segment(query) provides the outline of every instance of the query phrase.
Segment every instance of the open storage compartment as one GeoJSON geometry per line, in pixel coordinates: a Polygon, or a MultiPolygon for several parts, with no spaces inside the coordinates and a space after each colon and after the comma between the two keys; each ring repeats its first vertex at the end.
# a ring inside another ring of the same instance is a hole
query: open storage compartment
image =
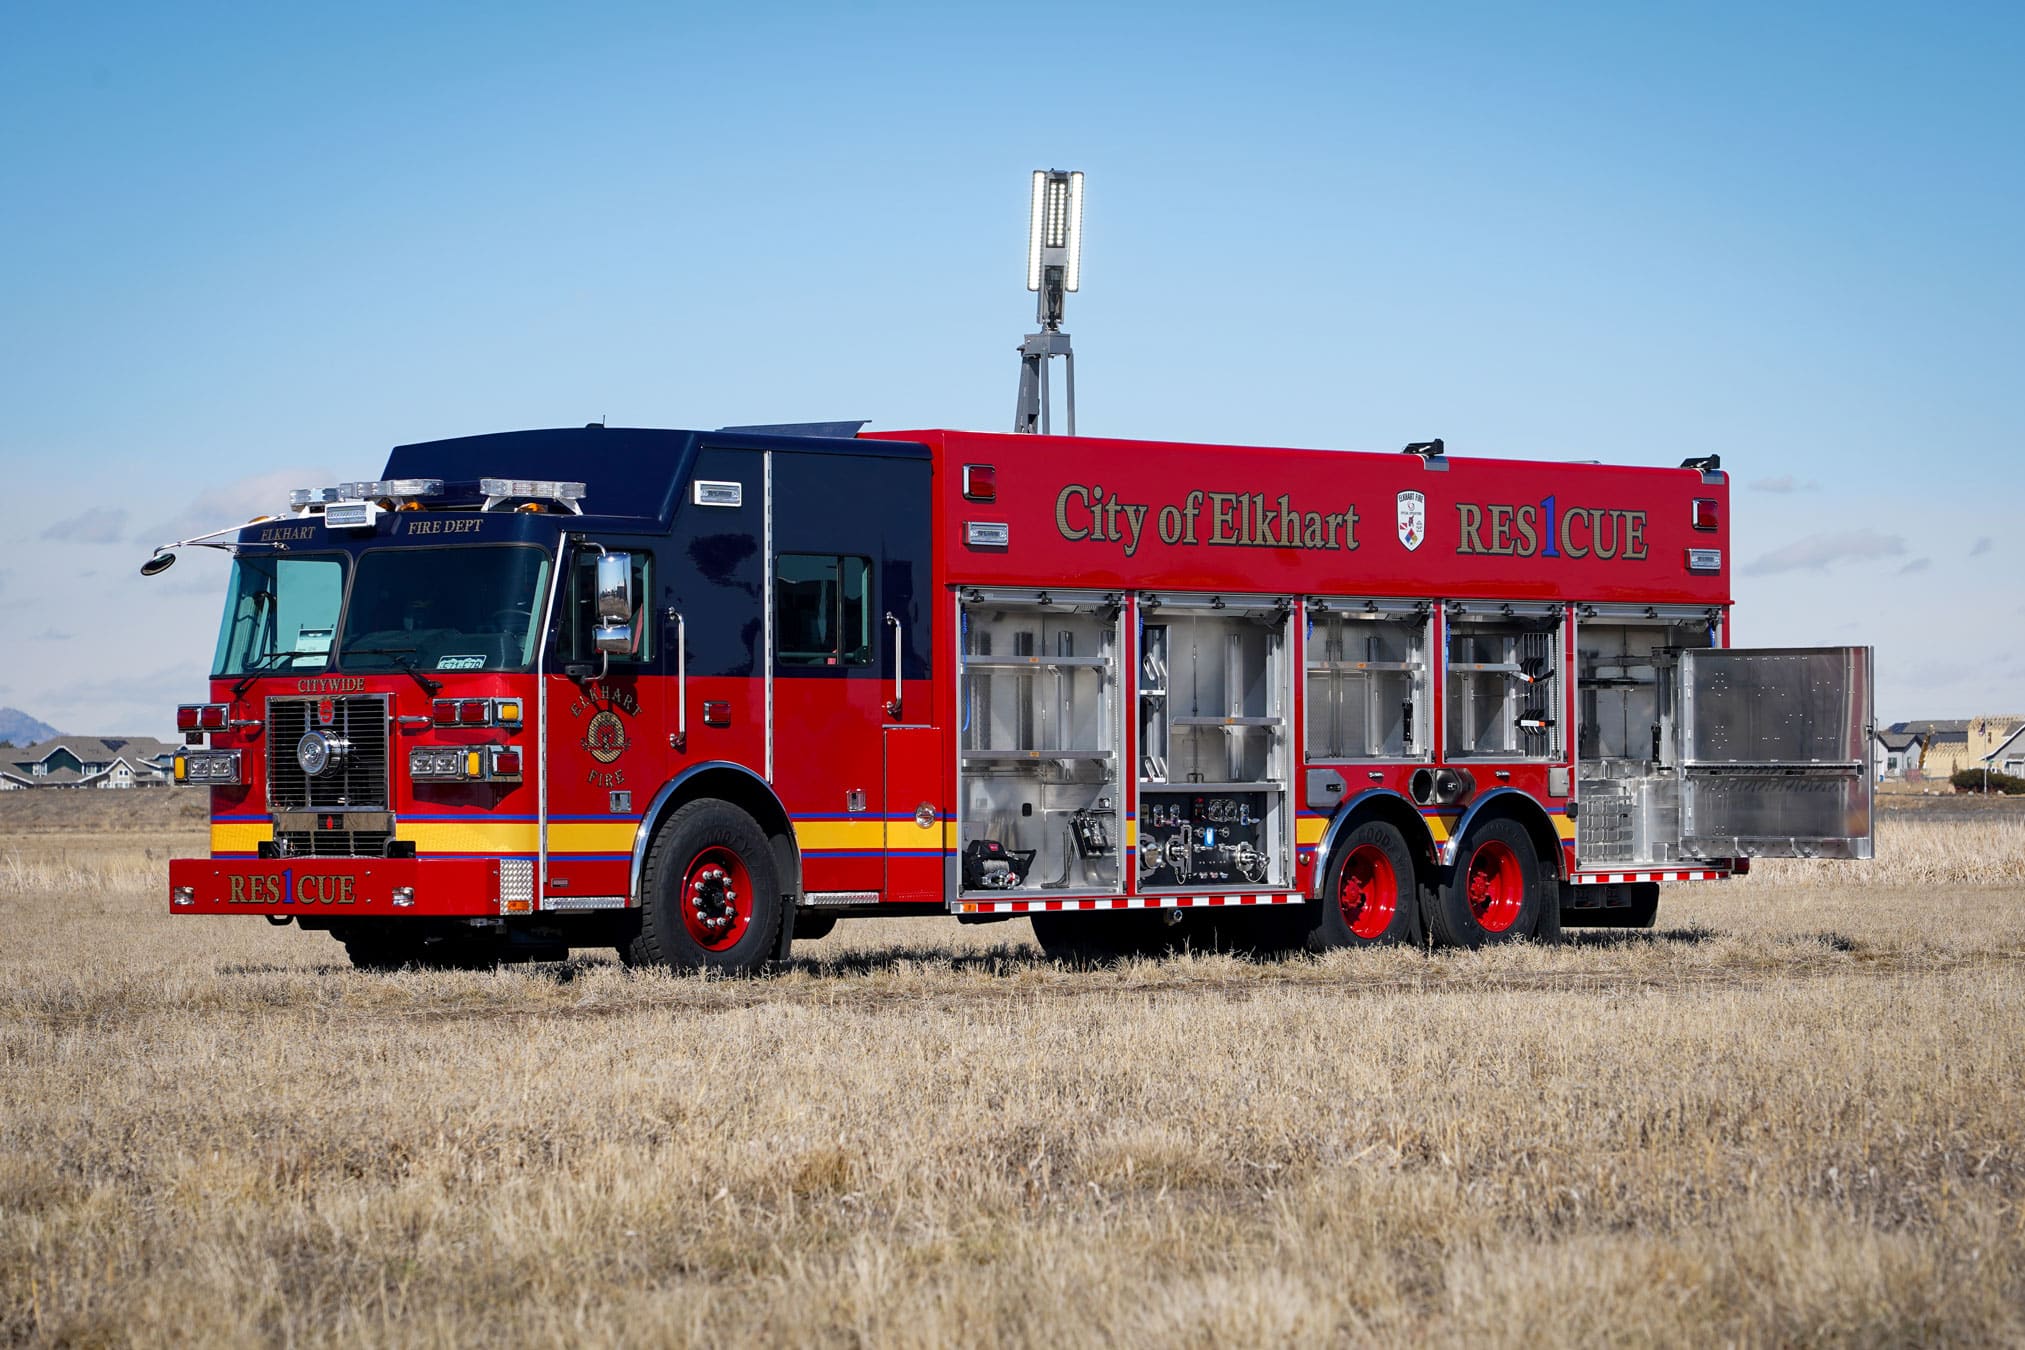
{"type": "Polygon", "coordinates": [[[1292,603],[1284,598],[1164,597],[1142,601],[1139,613],[1138,709],[1139,725],[1138,885],[1141,890],[1193,889],[1209,886],[1284,886],[1291,882],[1291,817],[1287,807],[1291,689],[1289,643],[1292,603]]]}
{"type": "Polygon", "coordinates": [[[1116,597],[1031,591],[965,591],[960,594],[958,786],[961,889],[971,896],[1040,891],[1055,894],[1118,894],[1122,889],[1119,842],[1124,837],[1119,765],[1122,717],[1118,690],[1122,606],[1116,597]]]}
{"type": "Polygon", "coordinates": [[[1427,712],[1429,602],[1372,600],[1310,600],[1304,658],[1306,757],[1310,762],[1424,760],[1431,754],[1430,720],[1427,712]]]}
{"type": "Polygon", "coordinates": [[[1535,603],[1451,603],[1447,616],[1447,654],[1446,757],[1450,760],[1557,760],[1561,754],[1563,724],[1560,640],[1561,606],[1535,603]]]}
{"type": "Polygon", "coordinates": [[[1713,647],[1717,636],[1716,616],[1704,609],[1616,606],[1583,606],[1576,619],[1577,774],[1580,809],[1577,824],[1578,865],[1585,867],[1667,864],[1680,861],[1680,785],[1675,718],[1680,652],[1713,647]]]}

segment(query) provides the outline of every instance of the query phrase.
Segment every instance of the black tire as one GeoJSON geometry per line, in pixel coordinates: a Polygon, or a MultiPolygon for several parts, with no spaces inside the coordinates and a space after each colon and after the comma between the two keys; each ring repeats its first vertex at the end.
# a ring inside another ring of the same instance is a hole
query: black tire
{"type": "Polygon", "coordinates": [[[778,953],[786,909],[770,842],[753,818],[729,803],[708,799],[690,802],[673,813],[657,831],[648,852],[643,877],[639,935],[631,945],[629,964],[658,965],[677,970],[713,970],[736,975],[762,971],[778,953]],[[720,942],[691,922],[684,908],[699,885],[703,887],[692,910],[708,907],[708,919],[726,921],[720,942]],[[747,887],[742,895],[735,883],[741,868],[747,887]]]}
{"type": "Polygon", "coordinates": [[[1650,929],[1655,927],[1660,888],[1658,883],[1632,883],[1625,887],[1630,893],[1630,902],[1625,905],[1567,910],[1563,916],[1564,923],[1571,926],[1618,929],[1650,929]]]}
{"type": "Polygon", "coordinates": [[[1456,852],[1456,861],[1445,881],[1433,892],[1426,917],[1429,934],[1437,945],[1472,948],[1534,938],[1559,936],[1557,896],[1554,919],[1544,923],[1547,895],[1531,835],[1515,820],[1496,818],[1474,824],[1456,852]]]}
{"type": "Polygon", "coordinates": [[[1310,922],[1306,936],[1307,950],[1321,952],[1337,948],[1419,943],[1423,941],[1417,878],[1412,853],[1401,831],[1387,822],[1372,819],[1349,830],[1335,845],[1325,867],[1319,897],[1306,908],[1310,922]]]}
{"type": "Polygon", "coordinates": [[[1036,941],[1049,959],[1078,965],[1099,964],[1130,957],[1154,957],[1166,954],[1179,943],[1179,930],[1167,924],[1160,910],[1039,911],[1029,914],[1036,941]]]}

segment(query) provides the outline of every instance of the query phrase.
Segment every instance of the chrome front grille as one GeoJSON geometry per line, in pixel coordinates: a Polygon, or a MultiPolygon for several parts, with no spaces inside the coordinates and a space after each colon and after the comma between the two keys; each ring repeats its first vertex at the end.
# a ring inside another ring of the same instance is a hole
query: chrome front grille
{"type": "Polygon", "coordinates": [[[314,831],[276,831],[276,857],[385,857],[393,834],[390,830],[318,830],[314,831]]]}
{"type": "Polygon", "coordinates": [[[326,810],[330,809],[385,810],[389,803],[389,708],[385,695],[323,698],[269,699],[265,741],[268,755],[267,800],[270,811],[326,810]],[[313,778],[305,774],[297,759],[297,743],[312,729],[349,743],[343,759],[313,778]]]}

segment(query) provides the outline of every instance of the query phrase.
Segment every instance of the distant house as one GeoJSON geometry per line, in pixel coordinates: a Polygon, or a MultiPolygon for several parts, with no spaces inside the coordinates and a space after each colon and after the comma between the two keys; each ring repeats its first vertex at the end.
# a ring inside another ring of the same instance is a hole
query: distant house
{"type": "Polygon", "coordinates": [[[166,785],[172,781],[171,763],[176,747],[170,743],[144,737],[107,737],[63,736],[28,747],[0,750],[0,791],[45,788],[100,788],[115,789],[166,785]]]}
{"type": "Polygon", "coordinates": [[[1878,778],[1882,780],[1901,780],[1918,777],[1924,744],[1920,733],[1889,728],[1879,730],[1876,734],[1879,752],[1874,761],[1878,778]]]}
{"type": "Polygon", "coordinates": [[[2019,732],[2025,728],[2025,716],[1988,716],[1969,719],[1900,721],[1878,731],[1876,737],[1880,751],[1878,778],[1944,782],[1959,770],[1980,768],[2000,746],[2017,741],[2019,732]]]}
{"type": "Polygon", "coordinates": [[[2016,777],[2025,777],[2025,725],[2022,725],[1984,757],[1991,770],[2016,777]]]}

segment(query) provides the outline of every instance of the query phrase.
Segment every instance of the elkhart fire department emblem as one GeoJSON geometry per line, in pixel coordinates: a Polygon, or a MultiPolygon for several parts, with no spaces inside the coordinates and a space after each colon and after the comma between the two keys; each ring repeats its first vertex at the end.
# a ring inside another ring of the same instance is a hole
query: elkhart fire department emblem
{"type": "Polygon", "coordinates": [[[587,723],[582,745],[598,763],[609,764],[618,759],[629,745],[626,730],[619,716],[611,710],[603,710],[595,714],[587,723]]]}
{"type": "Polygon", "coordinates": [[[1398,535],[1402,543],[1409,551],[1416,550],[1425,539],[1426,520],[1424,493],[1408,490],[1397,493],[1397,521],[1398,535]]]}

